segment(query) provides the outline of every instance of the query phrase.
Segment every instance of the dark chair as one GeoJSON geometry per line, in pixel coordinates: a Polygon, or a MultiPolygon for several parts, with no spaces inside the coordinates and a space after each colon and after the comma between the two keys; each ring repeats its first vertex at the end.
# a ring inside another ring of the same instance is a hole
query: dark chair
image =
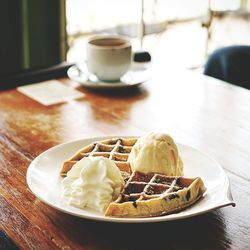
{"type": "Polygon", "coordinates": [[[250,89],[250,46],[230,46],[221,48],[214,51],[209,57],[205,65],[204,74],[225,81],[245,88],[250,89]]]}

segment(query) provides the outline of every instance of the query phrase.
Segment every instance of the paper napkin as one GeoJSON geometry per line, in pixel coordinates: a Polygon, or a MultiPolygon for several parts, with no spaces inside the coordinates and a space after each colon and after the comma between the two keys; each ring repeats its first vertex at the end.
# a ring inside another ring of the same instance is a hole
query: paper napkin
{"type": "Polygon", "coordinates": [[[27,96],[46,106],[49,105],[60,103],[78,98],[82,97],[85,95],[83,93],[69,86],[67,86],[59,81],[55,80],[49,80],[51,81],[46,81],[39,83],[32,84],[24,86],[18,87],[17,90],[27,96]]]}

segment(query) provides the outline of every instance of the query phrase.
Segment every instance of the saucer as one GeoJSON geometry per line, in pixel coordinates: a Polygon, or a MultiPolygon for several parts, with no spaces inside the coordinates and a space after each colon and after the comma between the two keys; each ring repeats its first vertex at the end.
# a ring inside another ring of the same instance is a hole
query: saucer
{"type": "Polygon", "coordinates": [[[67,72],[69,78],[74,81],[78,82],[85,87],[96,89],[115,89],[124,88],[137,87],[148,80],[149,80],[150,76],[150,70],[147,68],[139,67],[135,64],[133,64],[127,73],[121,77],[120,81],[111,82],[107,82],[99,80],[99,79],[88,71],[87,67],[85,62],[83,62],[70,67],[67,72]]]}

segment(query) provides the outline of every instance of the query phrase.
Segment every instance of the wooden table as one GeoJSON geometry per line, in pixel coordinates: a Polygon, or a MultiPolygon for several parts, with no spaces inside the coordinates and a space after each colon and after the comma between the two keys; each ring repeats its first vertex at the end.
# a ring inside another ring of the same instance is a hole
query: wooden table
{"type": "MultiPolygon", "coordinates": [[[[24,249],[182,249],[249,249],[250,241],[250,198],[250,91],[224,83],[208,77],[190,72],[177,72],[161,68],[153,70],[153,76],[151,80],[143,85],[136,91],[132,91],[120,93],[98,93],[80,87],[78,88],[86,94],[84,98],[66,103],[46,107],[14,90],[0,91],[0,227],[18,246],[24,249]],[[141,135],[149,131],[160,131],[168,133],[178,142],[192,146],[206,153],[221,163],[230,179],[233,196],[237,207],[227,207],[192,218],[176,221],[148,224],[119,224],[99,222],[74,217],[63,213],[52,208],[40,201],[30,192],[26,182],[26,171],[31,161],[41,153],[49,148],[61,143],[81,138],[116,135],[141,135]]],[[[78,85],[67,79],[61,79],[66,83],[73,86],[78,85]]]]}

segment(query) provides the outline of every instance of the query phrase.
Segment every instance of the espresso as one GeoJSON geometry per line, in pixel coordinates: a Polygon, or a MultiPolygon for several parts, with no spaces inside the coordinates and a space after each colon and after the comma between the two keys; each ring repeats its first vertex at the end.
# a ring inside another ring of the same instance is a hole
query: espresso
{"type": "Polygon", "coordinates": [[[100,38],[102,39],[98,38],[100,39],[93,40],[89,42],[90,44],[98,46],[121,46],[126,44],[127,42],[127,41],[117,38],[100,38]]]}

